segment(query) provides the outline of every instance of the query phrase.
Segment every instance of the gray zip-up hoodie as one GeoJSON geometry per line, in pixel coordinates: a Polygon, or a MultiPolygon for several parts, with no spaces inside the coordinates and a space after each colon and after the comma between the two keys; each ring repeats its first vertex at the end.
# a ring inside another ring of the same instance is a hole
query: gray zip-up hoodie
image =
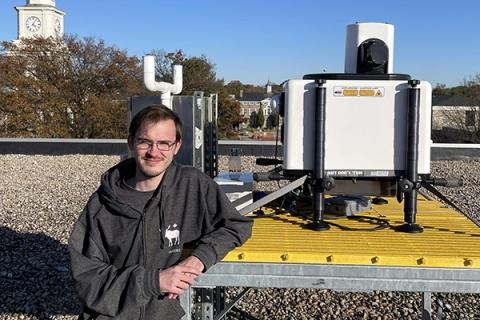
{"type": "Polygon", "coordinates": [[[134,159],[127,159],[103,174],[100,188],[92,195],[74,227],[69,240],[72,272],[83,308],[82,319],[178,319],[185,314],[177,300],[166,300],[159,287],[159,270],[167,268],[178,263],[185,251],[185,245],[193,250],[189,253],[199,258],[207,269],[223,258],[229,251],[245,242],[251,235],[252,220],[242,216],[236,211],[214,181],[195,168],[182,166],[172,163],[166,171],[161,183],[142,212],[138,211],[118,197],[119,181],[134,173],[136,165],[134,159]]]}

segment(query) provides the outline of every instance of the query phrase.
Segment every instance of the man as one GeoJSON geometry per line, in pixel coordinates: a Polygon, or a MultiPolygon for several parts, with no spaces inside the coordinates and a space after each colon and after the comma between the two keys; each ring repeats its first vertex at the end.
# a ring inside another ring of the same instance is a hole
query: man
{"type": "Polygon", "coordinates": [[[80,319],[180,319],[184,314],[177,298],[202,273],[224,257],[229,251],[245,242],[251,235],[252,221],[237,212],[213,180],[194,168],[178,165],[172,160],[181,147],[181,122],[178,116],[165,106],[153,105],[142,110],[133,118],[129,128],[128,145],[133,157],[118,164],[102,175],[100,187],[91,197],[75,225],[69,240],[72,272],[83,308],[80,319]],[[185,259],[185,246],[191,247],[191,251],[185,259]]]}

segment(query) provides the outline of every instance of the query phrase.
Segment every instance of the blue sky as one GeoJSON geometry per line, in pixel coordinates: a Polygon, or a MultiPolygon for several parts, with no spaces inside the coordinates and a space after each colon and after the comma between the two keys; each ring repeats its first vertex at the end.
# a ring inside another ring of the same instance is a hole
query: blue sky
{"type": "MultiPolygon", "coordinates": [[[[141,1],[111,0],[57,0],[57,7],[66,12],[65,23],[65,33],[102,38],[109,44],[127,50],[129,54],[141,56],[156,48],[170,51],[181,49],[189,55],[206,55],[216,66],[217,76],[226,80],[239,80],[244,83],[263,84],[268,80],[279,83],[287,79],[301,78],[304,74],[322,72],[343,72],[346,25],[357,22],[387,22],[395,25],[395,43],[394,72],[407,73],[418,79],[453,86],[461,84],[462,80],[480,72],[480,1],[475,0],[451,1],[435,0],[357,1],[351,0],[333,1],[311,0],[244,0],[240,1],[216,0],[145,0],[141,1]]],[[[11,40],[16,38],[16,12],[13,7],[25,4],[25,0],[0,0],[0,40],[11,40]]]]}

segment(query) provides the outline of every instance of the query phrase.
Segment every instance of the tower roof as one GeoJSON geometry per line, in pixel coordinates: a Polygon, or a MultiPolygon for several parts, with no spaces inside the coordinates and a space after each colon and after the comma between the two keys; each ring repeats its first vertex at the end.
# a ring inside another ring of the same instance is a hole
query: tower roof
{"type": "Polygon", "coordinates": [[[56,0],[27,0],[27,5],[41,5],[56,6],[55,1],[56,0]]]}

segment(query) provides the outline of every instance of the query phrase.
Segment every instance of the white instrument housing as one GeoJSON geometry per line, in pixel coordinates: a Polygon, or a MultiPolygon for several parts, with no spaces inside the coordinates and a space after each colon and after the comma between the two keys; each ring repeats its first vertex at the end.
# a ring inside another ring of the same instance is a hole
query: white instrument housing
{"type": "MultiPolygon", "coordinates": [[[[402,176],[406,168],[407,146],[407,117],[409,84],[407,80],[327,80],[323,85],[326,87],[325,152],[325,172],[327,176],[338,177],[387,177],[402,176]]],[[[314,170],[315,136],[316,83],[312,80],[290,80],[284,85],[285,99],[284,138],[283,146],[284,150],[283,169],[287,172],[308,172],[314,170]]],[[[420,102],[418,174],[430,174],[431,124],[431,84],[422,80],[418,86],[420,90],[420,102]]]]}
{"type": "Polygon", "coordinates": [[[347,26],[345,56],[345,73],[357,73],[357,67],[358,47],[365,41],[369,39],[377,39],[384,42],[388,49],[388,58],[387,56],[388,64],[387,73],[394,73],[394,25],[383,23],[357,23],[355,24],[351,24],[347,26]]]}

